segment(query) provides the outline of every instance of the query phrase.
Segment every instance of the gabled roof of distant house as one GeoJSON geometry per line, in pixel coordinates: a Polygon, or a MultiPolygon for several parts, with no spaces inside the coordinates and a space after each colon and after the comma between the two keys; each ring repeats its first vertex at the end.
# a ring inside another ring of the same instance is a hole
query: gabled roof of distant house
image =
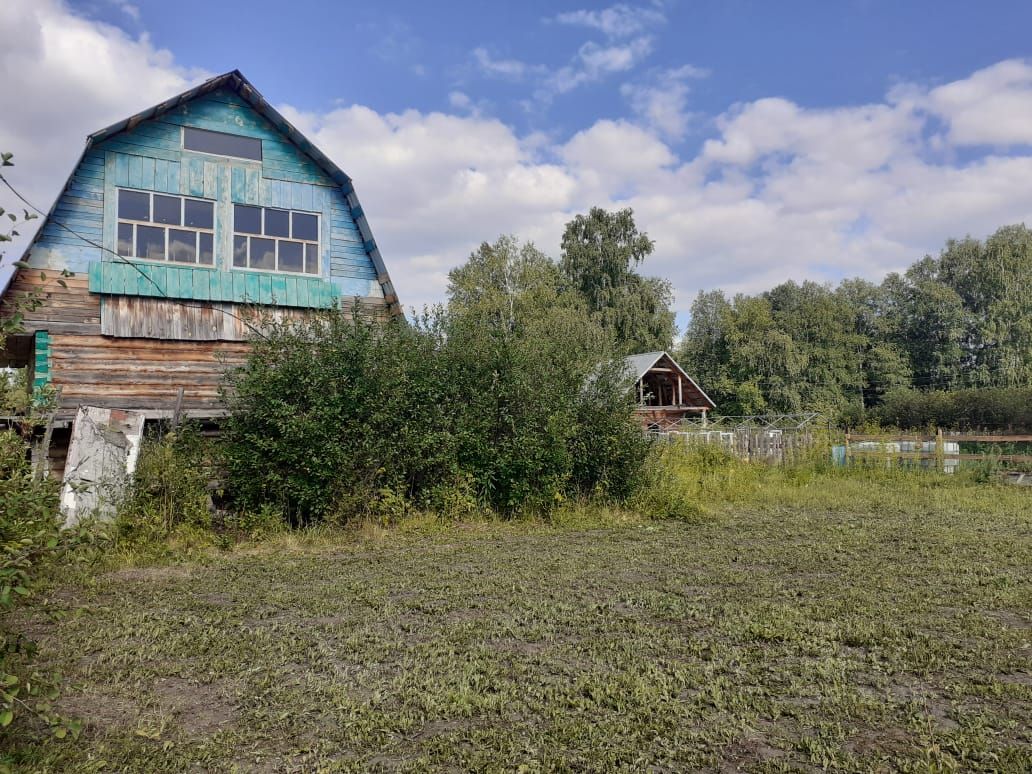
{"type": "Polygon", "coordinates": [[[665,351],[655,351],[643,353],[633,354],[625,357],[624,361],[626,371],[629,372],[635,383],[647,374],[649,370],[656,366],[659,361],[665,357],[690,384],[711,408],[715,408],[715,404],[688,373],[665,351]]]}
{"type": "MultiPolygon", "coordinates": [[[[249,103],[257,112],[268,120],[342,188],[347,198],[367,252],[372,261],[388,304],[394,309],[397,305],[397,296],[367,220],[362,209],[349,176],[284,117],[272,107],[239,70],[235,70],[216,76],[192,88],[125,119],[89,135],[84,149],[61,190],[23,255],[23,259],[38,239],[47,220],[51,219],[64,191],[68,188],[87,151],[93,146],[120,132],[132,129],[143,122],[187,102],[223,87],[231,88],[249,103]]],[[[0,296],[5,292],[13,273],[0,289],[0,296]]]]}

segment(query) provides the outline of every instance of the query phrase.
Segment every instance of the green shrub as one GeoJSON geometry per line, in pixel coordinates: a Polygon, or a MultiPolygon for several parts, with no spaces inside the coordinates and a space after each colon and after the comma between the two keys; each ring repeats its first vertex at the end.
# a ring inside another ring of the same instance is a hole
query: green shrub
{"type": "Polygon", "coordinates": [[[20,602],[30,596],[44,569],[51,564],[75,534],[61,535],[58,520],[58,483],[49,479],[37,480],[26,457],[26,443],[15,432],[0,432],[0,739],[3,731],[21,711],[28,710],[49,725],[61,736],[70,731],[77,734],[79,725],[65,720],[53,713],[50,703],[56,692],[51,679],[33,670],[31,663],[36,650],[34,644],[11,626],[9,613],[20,602]]]}
{"type": "Polygon", "coordinates": [[[292,524],[371,518],[383,522],[396,520],[415,508],[436,510],[455,518],[487,508],[503,513],[546,512],[567,497],[602,491],[613,497],[628,497],[640,473],[649,447],[633,421],[630,391],[615,368],[600,369],[592,335],[568,309],[555,305],[521,326],[495,325],[474,314],[427,315],[411,324],[402,320],[370,321],[339,311],[315,319],[270,325],[264,338],[257,340],[246,364],[229,374],[224,397],[231,413],[223,425],[223,448],[228,481],[235,505],[248,511],[272,504],[292,524]]]}
{"type": "Polygon", "coordinates": [[[116,532],[120,538],[134,541],[161,540],[182,527],[206,530],[213,526],[208,485],[214,474],[211,451],[196,428],[188,425],[161,436],[155,434],[144,439],[135,470],[119,506],[116,521],[116,532]]]}

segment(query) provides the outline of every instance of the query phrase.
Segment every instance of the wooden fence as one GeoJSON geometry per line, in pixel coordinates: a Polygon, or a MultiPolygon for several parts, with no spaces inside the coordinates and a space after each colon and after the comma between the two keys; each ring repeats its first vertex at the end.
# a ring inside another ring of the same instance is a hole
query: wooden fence
{"type": "Polygon", "coordinates": [[[728,430],[709,430],[701,429],[655,432],[653,436],[674,444],[679,444],[688,449],[708,444],[718,446],[744,461],[780,464],[795,461],[814,446],[814,434],[808,429],[790,430],[737,428],[728,430]]]}
{"type": "Polygon", "coordinates": [[[962,453],[959,445],[963,443],[994,444],[1032,444],[1032,434],[975,434],[945,433],[940,429],[935,435],[918,435],[902,434],[893,436],[846,433],[845,438],[845,458],[848,463],[852,459],[888,458],[926,460],[942,460],[943,464],[954,463],[964,460],[982,460],[989,459],[1004,463],[1016,463],[1023,466],[1032,465],[1032,454],[1000,453],[993,451],[983,451],[975,453],[962,453]]]}

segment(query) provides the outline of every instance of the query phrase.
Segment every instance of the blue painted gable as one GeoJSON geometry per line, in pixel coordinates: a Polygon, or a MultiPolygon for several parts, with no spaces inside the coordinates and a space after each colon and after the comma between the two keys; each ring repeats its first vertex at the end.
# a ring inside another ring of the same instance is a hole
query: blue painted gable
{"type": "MultiPolygon", "coordinates": [[[[30,249],[29,265],[89,273],[91,292],[155,296],[155,289],[168,298],[195,298],[193,287],[244,288],[270,285],[289,289],[273,299],[273,304],[297,306],[327,306],[343,296],[382,299],[393,308],[397,307],[393,289],[349,179],[263,100],[239,73],[234,71],[91,137],[84,154],[30,249]],[[214,268],[169,264],[145,263],[148,280],[134,281],[135,270],[116,254],[117,192],[121,188],[185,195],[215,202],[214,268]],[[232,215],[234,203],[305,211],[320,215],[320,278],[233,268],[232,262],[232,215]],[[263,145],[261,162],[189,151],[183,148],[183,127],[194,127],[259,139],[263,145]]],[[[266,297],[223,295],[203,299],[270,303],[266,297]]]]}

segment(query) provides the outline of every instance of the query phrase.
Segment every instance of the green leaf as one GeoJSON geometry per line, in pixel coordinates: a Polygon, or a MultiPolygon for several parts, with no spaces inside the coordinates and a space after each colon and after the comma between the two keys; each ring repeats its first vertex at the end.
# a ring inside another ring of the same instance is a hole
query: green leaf
{"type": "Polygon", "coordinates": [[[27,262],[18,260],[20,261],[14,261],[13,266],[14,266],[18,268],[29,268],[29,264],[27,262]]]}
{"type": "Polygon", "coordinates": [[[23,586],[17,586],[13,588],[14,592],[22,596],[27,596],[31,593],[28,589],[23,586]]]}
{"type": "Polygon", "coordinates": [[[0,727],[4,727],[9,726],[13,719],[13,712],[11,709],[7,709],[0,713],[0,727]]]}

